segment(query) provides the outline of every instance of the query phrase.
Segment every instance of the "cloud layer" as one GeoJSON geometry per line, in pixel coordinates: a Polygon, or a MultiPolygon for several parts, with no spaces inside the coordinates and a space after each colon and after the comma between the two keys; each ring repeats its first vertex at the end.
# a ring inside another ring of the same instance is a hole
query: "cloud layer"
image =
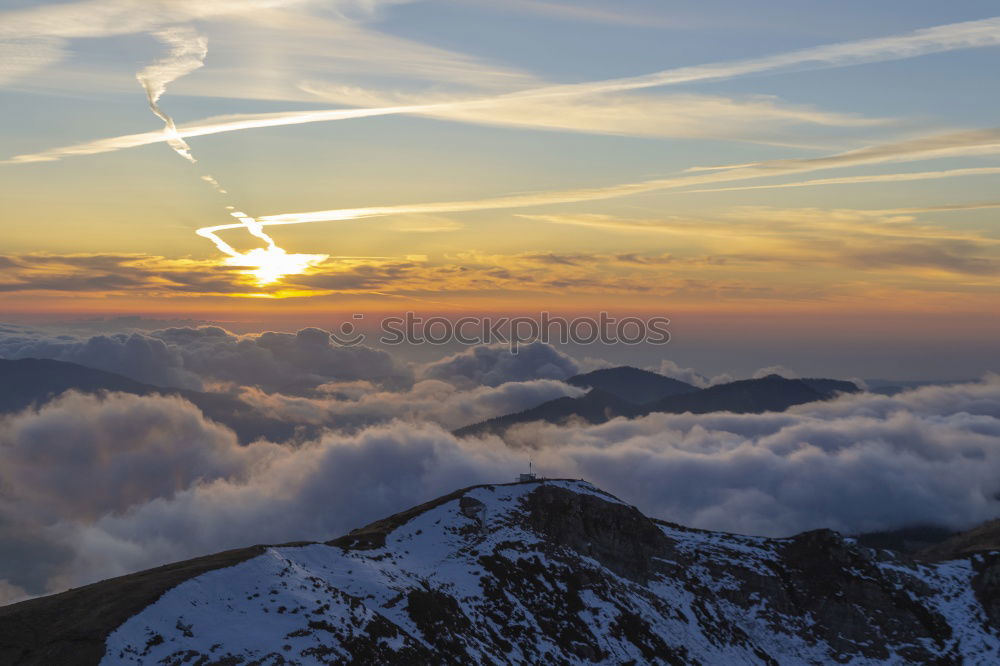
{"type": "Polygon", "coordinates": [[[251,335],[237,335],[218,327],[177,327],[145,332],[120,333],[82,337],[67,335],[54,336],[34,331],[17,329],[0,332],[0,358],[46,358],[72,362],[120,374],[159,386],[201,390],[208,383],[223,382],[291,393],[307,392],[322,384],[334,381],[368,380],[391,387],[409,386],[412,382],[412,370],[387,353],[364,346],[342,347],[332,341],[328,332],[315,328],[302,329],[295,333],[267,331],[251,335]]]}
{"type": "MultiPolygon", "coordinates": [[[[531,457],[545,475],[588,479],[654,516],[698,527],[776,536],[825,526],[850,533],[928,521],[962,527],[996,516],[1000,505],[1000,378],[993,376],[980,383],[920,389],[892,397],[862,393],[777,414],[655,415],[597,425],[527,425],[499,438],[458,440],[445,429],[460,420],[566,393],[551,379],[464,388],[427,378],[406,391],[383,392],[362,381],[325,384],[326,397],[302,398],[254,391],[258,408],[276,417],[327,419],[333,415],[361,422],[394,419],[378,425],[331,431],[293,448],[261,441],[242,447],[230,431],[205,419],[195,407],[177,398],[112,395],[101,398],[68,394],[52,404],[0,420],[0,553],[8,554],[0,585],[8,599],[55,590],[181,558],[254,543],[327,538],[464,485],[509,480],[531,457]]],[[[521,376],[521,371],[490,360],[450,359],[435,368],[465,386],[521,376]]]]}

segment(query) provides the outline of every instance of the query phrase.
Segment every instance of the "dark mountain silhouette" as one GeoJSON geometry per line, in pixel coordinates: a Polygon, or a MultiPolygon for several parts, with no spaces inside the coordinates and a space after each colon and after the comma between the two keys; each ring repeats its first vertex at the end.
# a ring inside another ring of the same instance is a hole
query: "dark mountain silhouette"
{"type": "Polygon", "coordinates": [[[262,437],[275,441],[285,441],[297,436],[309,436],[312,428],[288,423],[262,416],[250,405],[236,397],[224,394],[160,387],[142,383],[117,374],[68,362],[46,359],[25,358],[16,360],[0,359],[0,413],[16,412],[31,406],[38,407],[70,390],[88,394],[107,392],[120,392],[143,396],[156,394],[178,396],[194,404],[209,418],[232,428],[243,444],[262,437]]]}
{"type": "Polygon", "coordinates": [[[759,413],[785,410],[792,406],[827,399],[839,392],[857,392],[858,388],[853,383],[829,379],[789,379],[773,374],[762,378],[741,380],[709,387],[693,393],[669,397],[644,406],[647,412],[690,413],[704,413],[722,411],[741,413],[759,413]]]}
{"type": "Polygon", "coordinates": [[[603,390],[595,388],[579,398],[561,397],[523,411],[494,418],[455,430],[454,434],[460,437],[492,433],[501,434],[515,424],[542,421],[550,423],[563,423],[572,419],[579,419],[592,424],[602,423],[618,416],[638,416],[643,411],[640,407],[603,390]]]}
{"type": "Polygon", "coordinates": [[[949,539],[957,534],[956,530],[941,525],[931,524],[916,524],[894,529],[863,533],[854,536],[858,544],[866,547],[897,551],[910,555],[917,555],[928,549],[949,539]]]}
{"type": "Polygon", "coordinates": [[[646,517],[636,508],[581,480],[546,480],[465,488],[327,542],[251,547],[169,565],[0,608],[0,663],[27,666],[117,664],[294,664],[298,663],[411,664],[824,664],[829,663],[1000,664],[1000,553],[979,551],[956,562],[919,561],[902,554],[865,547],[830,530],[815,530],[787,538],[764,538],[698,530],[646,517]]]}
{"type": "Polygon", "coordinates": [[[503,433],[516,424],[540,421],[559,423],[576,418],[591,423],[601,423],[617,416],[634,417],[656,412],[673,413],[704,413],[726,411],[737,413],[759,413],[771,411],[783,411],[792,406],[829,399],[842,392],[851,393],[860,390],[851,382],[829,379],[787,379],[775,374],[763,378],[741,380],[686,392],[665,397],[647,404],[634,404],[600,389],[594,389],[580,398],[564,397],[549,401],[530,409],[477,423],[455,430],[454,434],[461,437],[503,433]]]}
{"type": "Polygon", "coordinates": [[[820,378],[803,378],[798,380],[818,392],[827,396],[833,396],[839,393],[851,393],[860,392],[860,388],[854,383],[849,381],[820,378]]]}
{"type": "Polygon", "coordinates": [[[652,372],[628,366],[601,369],[571,377],[564,381],[575,386],[585,388],[598,389],[635,405],[642,405],[667,397],[697,391],[696,387],[681,381],[652,372]]]}
{"type": "Polygon", "coordinates": [[[926,547],[919,551],[918,556],[922,559],[933,561],[940,561],[954,559],[969,556],[974,554],[1000,550],[1000,518],[982,524],[967,531],[955,534],[940,542],[926,547]]]}

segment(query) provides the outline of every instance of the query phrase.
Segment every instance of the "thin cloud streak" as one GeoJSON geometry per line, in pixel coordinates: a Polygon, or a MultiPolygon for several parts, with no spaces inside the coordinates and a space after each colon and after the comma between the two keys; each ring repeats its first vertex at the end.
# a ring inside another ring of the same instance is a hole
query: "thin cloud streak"
{"type": "Polygon", "coordinates": [[[560,85],[540,90],[521,93],[526,96],[537,94],[598,94],[702,81],[727,79],[758,73],[846,66],[909,58],[959,49],[976,48],[1000,45],[1000,16],[987,19],[943,25],[899,35],[813,47],[765,57],[671,69],[646,75],[589,83],[560,85]]]}
{"type": "MultiPolygon", "coordinates": [[[[633,131],[617,126],[602,127],[586,122],[567,122],[566,115],[526,114],[530,107],[510,105],[510,99],[503,96],[427,103],[389,105],[372,107],[258,114],[235,114],[204,119],[184,124],[176,128],[177,136],[183,138],[206,136],[244,130],[394,115],[418,115],[463,123],[508,126],[525,126],[542,129],[579,131],[588,133],[657,134],[653,132],[633,131]]],[[[759,101],[743,104],[723,98],[678,100],[684,107],[712,103],[731,113],[743,112],[755,119],[764,118],[793,123],[808,123],[832,126],[867,126],[885,123],[881,119],[858,118],[847,115],[778,107],[759,101]]],[[[54,161],[67,157],[102,154],[159,143],[165,140],[163,133],[158,131],[132,134],[59,147],[35,153],[18,155],[5,160],[0,160],[0,164],[21,164],[54,161]]],[[[685,120],[700,114],[684,113],[685,120]]],[[[601,120],[608,121],[607,114],[601,114],[601,120]]],[[[760,143],[777,143],[761,139],[760,143]]],[[[658,119],[663,120],[662,111],[658,119]]]]}
{"type": "MultiPolygon", "coordinates": [[[[689,192],[699,193],[737,191],[766,189],[774,189],[831,185],[899,182],[983,175],[995,175],[1000,174],[1000,167],[980,167],[922,172],[871,175],[810,180],[788,183],[771,184],[718,188],[710,188],[690,190],[689,192]]],[[[953,210],[957,208],[943,209],[916,209],[919,210],[953,210]]],[[[974,207],[982,208],[995,206],[978,205],[974,207]]]]}
{"type": "MultiPolygon", "coordinates": [[[[397,214],[464,212],[604,200],[662,190],[814,171],[825,169],[895,161],[910,161],[959,154],[964,150],[979,154],[1000,151],[1000,129],[991,129],[972,132],[949,133],[893,143],[889,143],[819,158],[762,162],[726,170],[601,187],[533,193],[485,199],[318,211],[302,213],[288,213],[258,217],[258,221],[266,226],[331,221],[341,221],[397,214]]],[[[199,230],[199,234],[209,238],[217,232],[235,228],[241,225],[220,225],[199,230]]],[[[910,174],[889,174],[882,177],[889,178],[897,175],[904,179],[910,174]]],[[[937,177],[950,177],[952,172],[942,171],[937,177]]],[[[969,175],[970,170],[964,169],[961,175],[969,175]]]]}
{"type": "Polygon", "coordinates": [[[977,202],[965,204],[950,204],[935,206],[883,209],[871,212],[888,213],[910,213],[914,214],[928,212],[938,212],[961,211],[1000,208],[1000,202],[977,202]]]}
{"type": "Polygon", "coordinates": [[[239,14],[297,4],[302,4],[303,0],[172,0],[168,2],[137,2],[133,0],[84,0],[79,2],[49,4],[44,6],[0,12],[0,39],[39,37],[93,38],[153,31],[165,25],[175,25],[189,21],[206,19],[229,14],[239,14]]]}
{"type": "Polygon", "coordinates": [[[0,39],[0,85],[24,78],[33,73],[60,61],[65,57],[64,40],[48,37],[7,40],[0,39]]]}
{"type": "MultiPolygon", "coordinates": [[[[229,123],[202,122],[189,127],[190,133],[181,136],[200,136],[236,130],[384,115],[444,111],[506,102],[567,96],[596,95],[702,81],[727,79],[759,73],[843,66],[902,59],[960,49],[1000,45],[1000,16],[988,19],[938,26],[901,35],[827,45],[759,58],[671,69],[647,75],[576,84],[560,84],[519,91],[491,98],[454,101],[431,105],[410,105],[356,110],[357,115],[338,110],[268,114],[229,123]]],[[[51,160],[70,155],[92,154],[145,145],[153,139],[162,142],[163,136],[139,134],[101,140],[30,155],[20,155],[1,163],[19,163],[51,160]]]]}

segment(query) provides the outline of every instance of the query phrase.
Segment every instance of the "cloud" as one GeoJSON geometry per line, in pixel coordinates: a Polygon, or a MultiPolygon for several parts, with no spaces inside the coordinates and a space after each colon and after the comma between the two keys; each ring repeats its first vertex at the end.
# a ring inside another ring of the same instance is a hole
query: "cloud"
{"type": "Polygon", "coordinates": [[[167,26],[176,26],[191,21],[211,19],[228,15],[250,13],[276,7],[300,4],[302,0],[150,0],[141,3],[131,0],[84,0],[77,2],[48,3],[39,6],[0,11],[0,85],[23,79],[64,59],[67,39],[98,38],[144,32],[153,32],[167,26]]]}
{"type": "Polygon", "coordinates": [[[831,402],[797,407],[784,414],[742,415],[654,415],[632,421],[620,419],[598,426],[526,426],[508,438],[515,444],[534,446],[533,458],[544,472],[585,478],[635,503],[649,514],[700,527],[756,534],[783,535],[824,526],[848,533],[889,528],[917,522],[936,522],[961,528],[996,516],[1000,506],[994,495],[1000,487],[1000,379],[994,376],[983,383],[920,389],[891,398],[869,394],[847,396],[831,402]]]}
{"type": "Polygon", "coordinates": [[[156,255],[111,253],[91,254],[76,253],[60,255],[44,253],[5,256],[6,265],[3,278],[0,282],[0,292],[53,291],[85,293],[92,291],[140,295],[178,295],[183,293],[226,294],[259,290],[242,267],[223,266],[213,260],[171,259],[156,255]]]}
{"type": "Polygon", "coordinates": [[[24,78],[33,73],[60,61],[65,57],[65,52],[63,40],[52,38],[22,38],[13,40],[0,41],[0,86],[24,78]]]}
{"type": "Polygon", "coordinates": [[[164,25],[176,24],[228,14],[247,12],[294,4],[302,0],[152,0],[141,2],[130,0],[83,0],[76,2],[52,3],[35,7],[0,12],[0,38],[30,37],[92,38],[152,31],[164,25]]]}
{"type": "Polygon", "coordinates": [[[388,227],[394,231],[418,233],[432,233],[454,231],[463,229],[465,225],[458,221],[447,217],[426,215],[416,215],[412,216],[402,216],[394,219],[388,227]]]}
{"type": "MultiPolygon", "coordinates": [[[[300,124],[325,121],[388,115],[402,112],[397,109],[334,109],[328,110],[289,113],[281,112],[258,114],[234,114],[209,118],[192,123],[177,126],[177,135],[181,138],[189,138],[242,130],[300,124]]],[[[166,140],[162,131],[152,131],[126,135],[55,148],[37,153],[14,156],[0,163],[14,164],[53,161],[64,157],[100,154],[158,143],[166,140]]]]}
{"type": "Polygon", "coordinates": [[[382,391],[367,383],[345,383],[326,385],[319,388],[336,397],[324,398],[291,396],[252,389],[244,389],[239,396],[260,414],[292,423],[307,423],[344,431],[394,420],[433,423],[450,430],[507,414],[521,411],[560,397],[579,397],[583,390],[553,379],[539,379],[524,381],[511,381],[494,386],[473,386],[460,381],[464,388],[436,379],[426,379],[417,382],[407,391],[382,391]]]}
{"type": "MultiPolygon", "coordinates": [[[[586,227],[594,232],[649,234],[646,252],[598,253],[551,251],[499,254],[470,251],[434,256],[364,257],[333,257],[309,267],[304,275],[286,275],[272,284],[260,285],[244,266],[220,266],[216,260],[169,259],[152,255],[65,255],[37,254],[0,256],[4,269],[0,292],[56,296],[61,293],[89,299],[182,298],[214,297],[323,298],[348,293],[433,300],[437,295],[512,290],[548,294],[554,290],[601,294],[662,294],[695,299],[731,297],[738,292],[754,298],[812,298],[835,291],[849,297],[867,298],[877,287],[895,292],[917,286],[922,293],[975,289],[979,277],[995,274],[1000,267],[1000,243],[983,232],[950,225],[927,216],[946,211],[901,209],[873,210],[753,207],[744,206],[695,217],[668,216],[644,219],[592,214],[530,215],[525,218],[546,223],[586,227]],[[831,272],[804,271],[817,266],[835,267],[856,280],[831,279],[831,272]],[[671,252],[665,253],[655,237],[669,237],[671,252]]],[[[437,222],[421,219],[420,224],[432,229],[437,222]]]]}
{"type": "Polygon", "coordinates": [[[550,345],[540,342],[519,346],[518,354],[513,354],[507,346],[479,345],[425,365],[419,372],[423,378],[443,380],[464,389],[473,386],[498,386],[507,382],[523,382],[538,379],[565,379],[579,372],[580,368],[575,360],[550,345]]]}
{"type": "Polygon", "coordinates": [[[672,235],[680,243],[695,244],[707,253],[703,256],[675,255],[660,257],[638,254],[617,255],[616,259],[623,263],[629,260],[638,265],[652,265],[657,259],[677,270],[695,261],[703,273],[711,268],[761,263],[798,270],[805,266],[823,265],[885,273],[902,272],[915,277],[925,268],[938,272],[939,288],[943,286],[942,280],[960,280],[964,277],[995,274],[1000,268],[997,240],[981,233],[957,230],[953,226],[917,219],[916,214],[988,208],[988,203],[911,209],[860,210],[852,209],[780,208],[743,206],[723,211],[715,217],[695,218],[666,217],[654,219],[631,219],[599,214],[553,215],[518,215],[525,218],[552,224],[580,226],[600,230],[672,235]],[[749,252],[737,248],[737,244],[752,248],[749,252]]]}
{"type": "MultiPolygon", "coordinates": [[[[354,220],[395,214],[438,213],[506,209],[603,200],[672,189],[689,189],[702,185],[800,173],[818,170],[899,161],[909,161],[961,155],[995,153],[1000,151],[1000,129],[992,129],[935,134],[908,140],[873,145],[867,148],[814,158],[789,159],[707,168],[686,175],[599,187],[531,193],[475,200],[436,202],[266,215],[257,219],[264,225],[304,224],[316,222],[354,220]]],[[[212,233],[241,227],[239,225],[220,225],[203,229],[212,233]]]]}
{"type": "Polygon", "coordinates": [[[882,270],[895,267],[914,268],[925,268],[965,275],[995,275],[1000,273],[1000,258],[982,255],[984,249],[980,243],[956,240],[935,242],[919,239],[909,241],[888,242],[877,248],[851,243],[841,252],[842,263],[858,268],[869,270],[882,270]]]}
{"type": "Polygon", "coordinates": [[[649,369],[665,376],[680,380],[700,388],[705,388],[712,385],[733,381],[733,378],[727,374],[721,374],[710,378],[691,368],[686,368],[682,367],[672,360],[665,359],[660,362],[659,366],[649,369]]]}
{"type": "MultiPolygon", "coordinates": [[[[763,118],[774,120],[776,115],[785,115],[784,121],[847,125],[873,123],[868,119],[804,109],[778,109],[764,101],[747,104],[719,97],[691,96],[659,102],[628,99],[581,102],[580,97],[606,96],[614,93],[710,80],[720,80],[754,74],[851,65],[913,57],[959,49],[1000,45],[1000,17],[975,21],[943,25],[904,34],[809,48],[765,57],[664,70],[646,75],[574,84],[539,85],[492,98],[452,98],[442,102],[384,105],[384,98],[359,100],[352,89],[311,84],[309,89],[328,98],[338,91],[349,93],[354,103],[376,103],[377,108],[354,110],[353,114],[336,109],[317,112],[284,112],[263,117],[242,119],[233,123],[202,121],[189,128],[201,134],[180,134],[190,136],[261,127],[402,113],[428,114],[455,120],[533,126],[553,122],[552,128],[602,132],[665,135],[674,135],[695,128],[696,135],[707,136],[705,116],[707,110],[716,136],[725,136],[725,120],[752,124],[737,135],[745,140],[753,137],[752,126],[763,118]],[[546,117],[560,120],[539,121],[546,117]]],[[[11,158],[7,163],[42,161],[77,154],[92,154],[136,146],[164,138],[149,134],[113,138],[11,158]]],[[[313,29],[317,20],[330,30],[343,31],[351,28],[311,17],[271,13],[272,21],[313,29]]],[[[354,52],[368,54],[399,49],[356,49],[354,52]]],[[[412,63],[414,47],[404,49],[412,63]]],[[[517,79],[507,74],[513,84],[517,79]]]]}
{"type": "Polygon", "coordinates": [[[308,83],[303,88],[324,101],[376,110],[396,108],[399,112],[465,123],[587,133],[663,137],[706,137],[782,145],[795,144],[794,126],[849,127],[853,128],[886,125],[888,120],[822,110],[807,106],[788,104],[775,97],[762,95],[734,98],[708,94],[632,95],[612,94],[569,96],[540,92],[536,95],[516,93],[489,98],[472,98],[455,95],[401,95],[342,86],[308,83]]]}
{"type": "Polygon", "coordinates": [[[0,579],[0,605],[13,603],[30,598],[31,595],[23,588],[11,584],[4,579],[0,579]]]}
{"type": "MultiPolygon", "coordinates": [[[[813,179],[796,182],[720,188],[710,188],[691,190],[691,192],[714,192],[765,189],[774,189],[831,185],[858,184],[896,182],[908,182],[912,181],[1000,174],[1000,167],[973,167],[945,170],[883,174],[818,179],[813,179]]],[[[989,152],[996,152],[996,147],[988,147],[989,152]]]]}
{"type": "MultiPolygon", "coordinates": [[[[146,92],[150,108],[165,124],[165,140],[172,149],[184,158],[193,163],[195,160],[188,145],[179,135],[173,119],[161,110],[157,102],[165,91],[168,84],[202,67],[207,53],[207,40],[196,31],[189,28],[173,27],[157,31],[155,36],[171,48],[169,55],[138,72],[136,77],[146,92]]],[[[217,191],[224,192],[215,179],[209,175],[201,178],[211,184],[217,191]]]]}
{"type": "MultiPolygon", "coordinates": [[[[6,561],[3,588],[9,596],[55,590],[165,562],[247,544],[328,538],[465,485],[506,481],[523,468],[528,454],[545,475],[586,478],[653,516],[705,528],[776,536],[825,526],[849,533],[931,521],[961,528],[995,516],[1000,508],[1000,377],[977,383],[923,388],[891,397],[861,393],[772,414],[655,414],[635,420],[616,419],[602,425],[528,425],[512,431],[508,439],[458,440],[437,425],[398,421],[346,433],[331,432],[295,447],[261,443],[241,448],[230,432],[204,419],[191,405],[174,398],[111,395],[104,398],[69,396],[47,406],[0,421],[0,552],[19,554],[6,561]]],[[[461,392],[432,381],[400,398],[427,402],[436,391],[450,401],[461,392]]],[[[497,396],[513,387],[506,385],[479,394],[497,396]]],[[[545,381],[515,388],[535,390],[545,381]]]]}
{"type": "Polygon", "coordinates": [[[577,3],[570,4],[540,0],[509,0],[500,6],[485,1],[477,3],[495,9],[535,14],[558,19],[566,19],[614,25],[623,25],[647,28],[675,28],[681,26],[688,26],[689,22],[671,18],[660,18],[653,16],[647,11],[639,13],[625,13],[577,3]]]}
{"type": "Polygon", "coordinates": [[[105,399],[70,392],[36,412],[28,410],[5,420],[0,445],[2,487],[6,496],[13,496],[30,505],[36,517],[49,523],[64,520],[92,521],[106,514],[123,512],[129,507],[159,497],[171,497],[177,490],[214,478],[237,478],[276,446],[260,443],[240,448],[230,430],[205,420],[197,408],[180,398],[159,396],[143,397],[119,393],[105,399]]]}
{"type": "Polygon", "coordinates": [[[125,334],[97,335],[87,338],[72,336],[48,335],[30,330],[0,334],[0,357],[11,359],[26,358],[47,358],[75,363],[127,376],[139,381],[161,386],[198,389],[203,385],[199,376],[184,368],[184,359],[180,350],[158,338],[139,333],[125,334]]]}
{"type": "Polygon", "coordinates": [[[177,398],[157,396],[140,397],[121,394],[100,398],[69,393],[38,411],[29,410],[0,420],[0,552],[3,556],[5,582],[0,585],[0,595],[37,594],[50,588],[52,574],[74,557],[74,550],[50,531],[59,524],[87,525],[106,516],[116,515],[157,498],[173,498],[176,493],[216,478],[239,479],[282,448],[261,442],[241,448],[231,431],[205,419],[193,405],[177,398]]]}
{"type": "Polygon", "coordinates": [[[333,343],[328,332],[315,328],[306,328],[294,333],[268,331],[251,335],[237,335],[218,327],[177,327],[145,332],[122,333],[89,337],[55,336],[34,332],[0,333],[0,358],[52,358],[118,373],[151,384],[172,387],[201,389],[206,382],[226,382],[291,393],[311,392],[317,386],[333,381],[367,380],[391,387],[406,387],[412,383],[412,371],[385,352],[363,346],[341,347],[333,343]]]}
{"type": "MultiPolygon", "coordinates": [[[[604,96],[592,99],[476,98],[452,96],[445,101],[435,98],[392,100],[361,91],[313,84],[308,89],[314,97],[328,101],[352,105],[380,103],[375,107],[225,115],[186,123],[176,127],[179,138],[199,137],[244,130],[404,114],[425,116],[467,123],[604,134],[647,136],[697,136],[783,144],[789,143],[789,126],[805,124],[851,127],[878,125],[886,121],[781,104],[772,98],[763,97],[739,100],[718,96],[694,95],[634,98],[604,96]]],[[[11,157],[0,164],[14,164],[53,161],[68,157],[100,154],[165,142],[164,133],[153,131],[95,140],[11,157]]]]}
{"type": "Polygon", "coordinates": [[[810,69],[845,66],[909,58],[959,49],[988,47],[1000,44],[1000,17],[942,25],[897,35],[812,47],[764,57],[670,69],[646,75],[605,81],[558,86],[549,89],[567,94],[594,94],[711,80],[720,80],[766,72],[799,71],[810,69]]]}
{"type": "MultiPolygon", "coordinates": [[[[456,483],[477,483],[513,477],[522,457],[509,451],[465,448],[439,427],[396,424],[367,429],[353,436],[331,435],[297,448],[286,447],[263,463],[248,464],[242,471],[246,477],[206,480],[175,492],[172,497],[156,498],[123,512],[109,513],[95,521],[69,520],[42,526],[51,543],[69,546],[73,557],[48,570],[47,587],[52,589],[217,549],[222,545],[288,541],[291,534],[310,534],[326,539],[433,496],[453,491],[456,483]]],[[[11,571],[10,582],[16,586],[24,578],[11,571]]]]}

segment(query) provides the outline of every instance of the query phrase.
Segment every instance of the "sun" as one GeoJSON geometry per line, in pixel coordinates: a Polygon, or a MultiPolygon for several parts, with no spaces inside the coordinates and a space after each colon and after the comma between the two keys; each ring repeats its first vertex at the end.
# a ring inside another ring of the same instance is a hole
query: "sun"
{"type": "Polygon", "coordinates": [[[290,254],[280,247],[273,245],[266,248],[256,248],[240,254],[226,258],[225,265],[248,268],[243,273],[254,276],[257,286],[263,286],[273,284],[285,276],[304,274],[309,268],[325,261],[329,255],[323,254],[290,254]]]}

